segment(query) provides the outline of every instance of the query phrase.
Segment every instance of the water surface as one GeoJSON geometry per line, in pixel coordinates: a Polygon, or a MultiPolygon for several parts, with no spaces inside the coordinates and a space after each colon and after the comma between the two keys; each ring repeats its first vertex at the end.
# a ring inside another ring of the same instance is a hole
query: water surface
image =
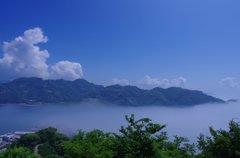
{"type": "Polygon", "coordinates": [[[222,128],[223,129],[227,129],[228,123],[231,119],[240,120],[240,107],[238,103],[226,104],[212,104],[200,105],[192,107],[178,108],[173,108],[154,106],[134,107],[107,105],[103,105],[96,102],[89,102],[91,103],[73,104],[53,104],[29,106],[15,105],[0,105],[0,135],[9,132],[30,130],[34,128],[42,128],[50,126],[57,127],[61,132],[72,133],[80,129],[87,131],[95,129],[99,129],[111,132],[117,132],[120,126],[126,124],[124,117],[126,115],[135,114],[136,118],[147,117],[151,118],[154,122],[168,125],[165,129],[168,132],[169,136],[178,135],[187,137],[195,142],[200,133],[208,134],[208,127],[212,126],[216,129],[222,128]]]}

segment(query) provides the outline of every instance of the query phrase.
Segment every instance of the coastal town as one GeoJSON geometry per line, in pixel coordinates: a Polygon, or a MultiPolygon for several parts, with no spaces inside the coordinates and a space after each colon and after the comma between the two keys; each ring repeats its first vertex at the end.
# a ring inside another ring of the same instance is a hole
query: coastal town
{"type": "Polygon", "coordinates": [[[4,134],[5,135],[0,135],[0,152],[4,151],[15,141],[20,138],[24,135],[33,133],[35,132],[30,131],[24,132],[20,131],[16,131],[16,132],[4,134]]]}

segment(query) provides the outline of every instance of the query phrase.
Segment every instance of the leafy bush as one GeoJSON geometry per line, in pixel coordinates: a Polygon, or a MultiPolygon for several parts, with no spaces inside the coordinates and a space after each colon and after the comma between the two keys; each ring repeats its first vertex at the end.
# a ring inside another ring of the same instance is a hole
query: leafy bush
{"type": "Polygon", "coordinates": [[[202,151],[202,152],[199,156],[199,157],[204,158],[239,158],[240,156],[240,124],[232,120],[229,124],[229,131],[224,130],[220,129],[221,130],[214,130],[211,126],[210,129],[211,137],[205,137],[205,136],[201,134],[199,138],[199,143],[198,141],[199,147],[202,151]]]}
{"type": "Polygon", "coordinates": [[[0,158],[37,158],[37,157],[33,152],[28,149],[23,147],[18,147],[20,148],[13,147],[15,148],[11,148],[1,153],[0,154],[0,158]]]}

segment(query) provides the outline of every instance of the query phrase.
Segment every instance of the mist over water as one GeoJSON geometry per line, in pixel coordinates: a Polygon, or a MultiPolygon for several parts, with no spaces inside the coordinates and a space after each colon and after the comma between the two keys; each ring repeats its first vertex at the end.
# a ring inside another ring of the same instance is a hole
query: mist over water
{"type": "Polygon", "coordinates": [[[42,128],[50,126],[57,127],[61,132],[70,133],[76,132],[80,129],[87,131],[95,129],[100,129],[109,132],[118,132],[119,127],[122,125],[126,125],[125,115],[135,114],[136,118],[149,117],[156,123],[168,125],[165,129],[168,133],[169,136],[177,135],[187,137],[192,141],[195,142],[200,133],[209,134],[208,127],[212,126],[216,129],[227,129],[229,121],[233,119],[239,122],[240,118],[240,106],[238,103],[220,104],[209,104],[180,108],[172,108],[156,106],[132,107],[125,106],[105,105],[95,102],[88,102],[90,103],[74,104],[59,104],[61,105],[54,104],[27,106],[13,105],[4,105],[0,106],[0,114],[1,118],[0,123],[0,134],[17,131],[26,130],[30,130],[34,128],[42,128]]]}

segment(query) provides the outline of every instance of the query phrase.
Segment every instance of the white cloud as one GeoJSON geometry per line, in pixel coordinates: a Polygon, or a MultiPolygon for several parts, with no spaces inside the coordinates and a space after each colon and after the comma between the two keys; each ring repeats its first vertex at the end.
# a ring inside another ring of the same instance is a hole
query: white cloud
{"type": "Polygon", "coordinates": [[[222,79],[221,78],[220,84],[223,84],[221,85],[235,88],[240,88],[240,83],[236,78],[232,77],[227,77],[222,79]]]}
{"type": "Polygon", "coordinates": [[[147,75],[143,78],[144,79],[140,81],[140,84],[145,86],[156,87],[163,87],[163,86],[165,87],[169,85],[169,80],[167,79],[163,79],[153,78],[147,75]]]}
{"type": "Polygon", "coordinates": [[[171,82],[171,86],[178,87],[184,87],[187,81],[187,79],[183,77],[179,77],[175,79],[172,79],[171,82]]]}
{"type": "Polygon", "coordinates": [[[61,61],[55,64],[56,65],[51,66],[50,74],[51,78],[57,79],[60,78],[64,78],[70,80],[80,78],[83,76],[82,66],[78,63],[75,63],[67,61],[61,61]]]}
{"type": "Polygon", "coordinates": [[[112,85],[118,84],[119,85],[128,85],[131,83],[126,79],[113,78],[111,82],[112,85]]]}
{"type": "Polygon", "coordinates": [[[181,77],[175,78],[176,79],[172,79],[162,78],[164,79],[157,78],[153,78],[148,75],[146,75],[139,83],[141,87],[148,88],[160,87],[165,88],[174,86],[175,87],[184,87],[187,81],[185,78],[181,77]]]}
{"type": "Polygon", "coordinates": [[[67,61],[61,61],[52,66],[47,64],[47,60],[49,57],[49,52],[46,50],[41,50],[37,44],[46,43],[48,39],[43,33],[42,29],[37,27],[32,29],[26,30],[22,36],[17,37],[13,40],[9,42],[3,42],[3,56],[0,60],[0,67],[1,75],[2,79],[12,79],[20,77],[40,77],[44,79],[59,79],[59,78],[72,80],[83,77],[82,66],[78,63],[74,63],[67,61]]]}
{"type": "Polygon", "coordinates": [[[35,27],[37,28],[30,29],[25,31],[23,37],[26,42],[30,44],[37,44],[43,42],[47,42],[48,40],[49,39],[45,36],[44,35],[41,29],[42,28],[35,27]]]}

